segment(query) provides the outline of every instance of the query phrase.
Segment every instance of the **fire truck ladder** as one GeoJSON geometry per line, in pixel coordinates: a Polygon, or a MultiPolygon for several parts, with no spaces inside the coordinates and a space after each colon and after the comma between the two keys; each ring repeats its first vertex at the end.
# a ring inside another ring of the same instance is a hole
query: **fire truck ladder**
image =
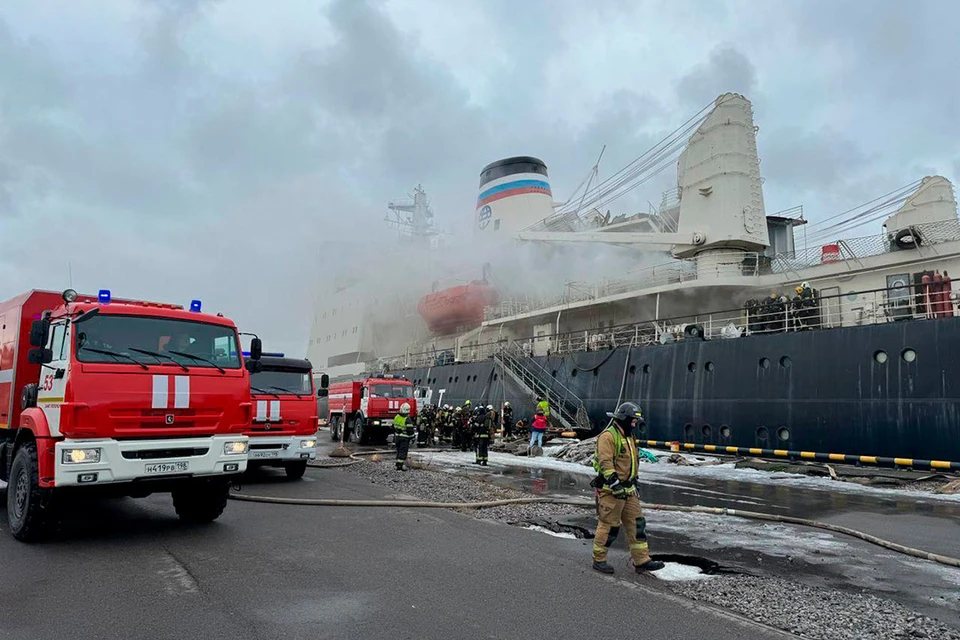
{"type": "Polygon", "coordinates": [[[549,402],[551,418],[568,430],[591,430],[592,428],[584,403],[575,393],[552,377],[545,369],[532,358],[526,355],[515,342],[510,342],[496,351],[495,360],[511,378],[533,397],[542,397],[549,402]]]}

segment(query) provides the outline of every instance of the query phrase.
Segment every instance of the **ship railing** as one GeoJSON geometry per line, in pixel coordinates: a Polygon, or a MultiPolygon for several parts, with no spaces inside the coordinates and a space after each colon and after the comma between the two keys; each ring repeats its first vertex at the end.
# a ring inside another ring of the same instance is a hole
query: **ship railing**
{"type": "MultiPolygon", "coordinates": [[[[806,330],[819,330],[958,316],[957,293],[932,291],[920,284],[898,283],[887,288],[826,294],[822,291],[810,302],[796,296],[757,300],[740,308],[717,311],[711,313],[648,319],[624,324],[535,336],[514,337],[510,344],[515,353],[521,354],[530,367],[539,367],[538,376],[543,377],[544,371],[531,356],[597,351],[632,345],[664,344],[689,339],[730,339],[744,336],[806,330]]],[[[425,351],[379,360],[393,368],[436,366],[454,361],[449,352],[425,351]]],[[[504,345],[503,339],[461,347],[459,361],[485,360],[495,356],[504,345]]]]}
{"type": "Polygon", "coordinates": [[[510,342],[501,346],[497,351],[495,358],[505,371],[510,372],[519,383],[532,395],[546,399],[549,405],[552,419],[556,419],[564,428],[590,430],[591,425],[584,403],[574,392],[551,376],[541,365],[531,358],[525,349],[516,343],[510,342]]]}

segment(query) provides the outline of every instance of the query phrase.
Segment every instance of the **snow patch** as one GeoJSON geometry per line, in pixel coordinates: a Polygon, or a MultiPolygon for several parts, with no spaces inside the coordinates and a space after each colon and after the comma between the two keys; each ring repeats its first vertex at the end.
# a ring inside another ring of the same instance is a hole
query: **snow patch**
{"type": "Polygon", "coordinates": [[[701,580],[711,578],[712,576],[702,573],[701,569],[695,566],[672,562],[665,562],[664,568],[651,573],[656,578],[667,581],[701,580]]]}
{"type": "Polygon", "coordinates": [[[577,539],[577,536],[571,533],[559,532],[555,532],[544,527],[536,525],[531,525],[529,526],[523,527],[528,530],[535,531],[547,534],[554,537],[570,539],[577,539]]]}

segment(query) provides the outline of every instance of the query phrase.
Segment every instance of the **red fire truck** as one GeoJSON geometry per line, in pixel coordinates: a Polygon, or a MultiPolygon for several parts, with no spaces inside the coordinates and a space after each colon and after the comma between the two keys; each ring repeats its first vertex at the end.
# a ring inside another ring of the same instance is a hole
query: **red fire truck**
{"type": "Polygon", "coordinates": [[[393,421],[403,403],[408,403],[411,408],[411,417],[416,417],[417,408],[412,382],[405,378],[388,375],[382,375],[358,381],[335,383],[329,387],[328,418],[332,441],[338,441],[342,437],[346,443],[352,436],[361,444],[368,444],[372,442],[383,442],[393,430],[393,421]]]}
{"type": "MultiPolygon", "coordinates": [[[[250,439],[249,465],[283,467],[288,477],[298,479],[304,475],[308,461],[316,458],[317,404],[315,397],[311,363],[307,360],[288,358],[281,354],[264,353],[257,366],[251,367],[250,388],[254,408],[252,426],[247,433],[250,439]]],[[[323,397],[326,393],[327,377],[324,373],[316,397],[323,397]]]]}
{"type": "MultiPolygon", "coordinates": [[[[252,417],[248,374],[240,354],[238,332],[233,322],[223,316],[200,313],[200,301],[193,301],[189,311],[178,305],[129,300],[113,300],[106,289],[97,296],[79,296],[72,289],[62,292],[30,291],[0,304],[0,479],[7,482],[7,515],[11,534],[25,542],[41,536],[55,522],[59,505],[77,492],[143,497],[156,492],[170,492],[178,517],[187,522],[213,522],[225,509],[231,477],[246,470],[249,439],[245,435],[252,417]]],[[[258,338],[251,341],[251,359],[259,359],[262,347],[258,338]]]]}

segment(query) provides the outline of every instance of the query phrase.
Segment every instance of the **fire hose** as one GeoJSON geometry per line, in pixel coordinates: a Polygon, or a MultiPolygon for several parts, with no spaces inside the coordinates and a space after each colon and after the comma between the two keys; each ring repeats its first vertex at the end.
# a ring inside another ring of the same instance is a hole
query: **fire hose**
{"type": "MultiPolygon", "coordinates": [[[[735,509],[699,506],[689,506],[647,503],[640,503],[643,509],[658,511],[668,511],[726,516],[811,527],[845,535],[909,556],[953,567],[960,568],[960,559],[903,545],[851,528],[810,519],[735,509]]],[[[559,504],[594,508],[595,501],[569,498],[539,497],[503,499],[475,502],[444,502],[409,500],[312,499],[252,495],[232,492],[229,498],[240,501],[287,505],[345,507],[443,508],[448,509],[478,509],[521,504],[559,504]]],[[[318,468],[334,468],[348,466],[360,462],[359,456],[363,456],[392,453],[392,449],[354,453],[350,455],[351,460],[340,463],[317,465],[309,465],[318,468]]]]}

